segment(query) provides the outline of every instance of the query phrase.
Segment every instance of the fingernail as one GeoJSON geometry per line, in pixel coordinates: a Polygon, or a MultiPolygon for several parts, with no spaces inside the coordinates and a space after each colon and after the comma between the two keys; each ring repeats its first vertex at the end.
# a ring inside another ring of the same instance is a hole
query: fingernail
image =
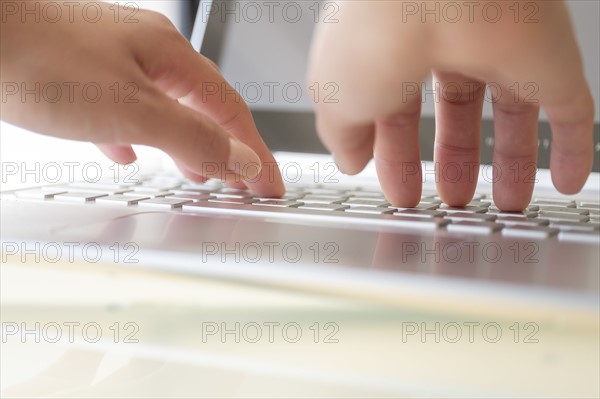
{"type": "Polygon", "coordinates": [[[260,159],[256,153],[251,148],[235,138],[229,137],[230,150],[229,159],[228,158],[227,166],[228,170],[232,171],[246,179],[256,179],[260,174],[262,166],[260,159]]]}

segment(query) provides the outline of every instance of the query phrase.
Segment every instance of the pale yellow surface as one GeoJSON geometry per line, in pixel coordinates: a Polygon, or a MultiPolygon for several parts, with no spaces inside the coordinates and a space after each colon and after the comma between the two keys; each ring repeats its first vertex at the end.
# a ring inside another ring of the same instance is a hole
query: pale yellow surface
{"type": "Polygon", "coordinates": [[[277,288],[127,269],[110,265],[61,265],[4,263],[1,268],[1,322],[27,325],[70,322],[97,323],[103,328],[102,340],[92,344],[76,337],[75,342],[36,343],[32,337],[7,336],[2,344],[0,376],[3,397],[405,397],[483,397],[599,397],[599,331],[597,322],[584,324],[531,319],[505,317],[511,312],[490,312],[489,316],[450,313],[411,304],[387,304],[304,291],[277,288]],[[220,335],[202,337],[203,322],[229,326],[268,323],[297,323],[303,334],[297,343],[286,342],[280,330],[275,330],[273,343],[264,336],[255,344],[229,334],[223,341],[220,335]],[[432,328],[436,324],[474,322],[499,324],[503,336],[495,343],[486,342],[480,328],[475,330],[473,342],[464,337],[455,344],[429,335],[402,336],[409,323],[432,328]],[[139,329],[135,335],[138,343],[123,343],[123,330],[117,344],[109,327],[115,323],[136,323],[139,329]],[[525,343],[524,323],[530,321],[540,328],[533,337],[538,343],[525,343]],[[333,337],[339,342],[325,343],[325,323],[332,323],[339,328],[333,337]],[[311,326],[319,322],[320,333],[316,344],[311,326]],[[519,321],[520,333],[516,344],[512,324],[519,321]]]}

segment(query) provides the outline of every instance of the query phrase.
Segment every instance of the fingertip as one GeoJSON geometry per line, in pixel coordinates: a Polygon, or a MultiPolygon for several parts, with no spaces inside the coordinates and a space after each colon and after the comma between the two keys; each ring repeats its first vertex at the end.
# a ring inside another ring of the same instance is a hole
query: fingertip
{"type": "MultiPolygon", "coordinates": [[[[389,197],[386,193],[386,198],[392,206],[399,208],[414,208],[418,206],[420,202],[420,193],[417,195],[397,195],[393,197],[390,194],[389,197]]],[[[385,189],[384,192],[385,194],[385,189]]]]}
{"type": "Polygon", "coordinates": [[[578,194],[584,186],[585,180],[581,183],[572,179],[566,179],[562,177],[556,177],[552,174],[552,181],[555,188],[562,194],[567,195],[571,195],[578,194]]]}
{"type": "Polygon", "coordinates": [[[347,121],[335,115],[327,114],[322,112],[317,114],[316,126],[317,132],[323,144],[330,152],[335,163],[340,173],[347,175],[355,175],[361,172],[373,157],[373,153],[375,125],[372,123],[362,125],[347,121]]]}
{"type": "Polygon", "coordinates": [[[577,157],[561,154],[554,150],[551,152],[551,177],[554,187],[561,193],[567,195],[571,195],[579,193],[584,186],[592,170],[593,162],[593,152],[591,149],[587,155],[577,157]]]}
{"type": "Polygon", "coordinates": [[[454,207],[463,207],[470,203],[473,197],[474,193],[472,190],[458,190],[454,188],[450,190],[444,189],[442,187],[438,187],[438,193],[442,201],[449,206],[454,207]]]}
{"type": "Polygon", "coordinates": [[[555,187],[560,193],[568,195],[576,194],[583,188],[592,169],[594,159],[593,136],[595,111],[593,98],[585,79],[580,75],[578,79],[574,79],[575,83],[569,87],[570,91],[566,93],[561,93],[560,101],[550,104],[544,104],[544,108],[549,118],[552,130],[552,140],[550,165],[552,181],[555,187]]]}
{"type": "Polygon", "coordinates": [[[185,178],[193,182],[202,184],[209,180],[208,179],[208,178],[193,172],[182,164],[183,163],[177,162],[175,163],[185,178]]]}
{"type": "Polygon", "coordinates": [[[392,206],[404,208],[410,208],[415,207],[421,202],[422,186],[422,173],[419,161],[403,163],[399,164],[385,160],[381,158],[376,158],[375,163],[382,190],[386,198],[392,206]]]}
{"type": "Polygon", "coordinates": [[[245,181],[246,186],[254,193],[258,196],[269,198],[280,198],[285,194],[286,190],[283,180],[278,168],[271,169],[265,166],[264,165],[260,176],[255,179],[245,181]]]}
{"type": "Polygon", "coordinates": [[[358,174],[363,171],[372,158],[371,151],[357,151],[350,154],[346,153],[342,153],[332,154],[333,159],[338,169],[341,173],[346,175],[353,176],[358,174]]]}
{"type": "Polygon", "coordinates": [[[119,164],[131,164],[137,160],[137,156],[135,152],[131,146],[127,145],[126,146],[110,144],[97,144],[97,147],[109,158],[113,161],[119,164]]]}
{"type": "Polygon", "coordinates": [[[262,163],[258,155],[250,147],[233,137],[229,137],[229,155],[226,167],[228,170],[233,171],[245,179],[255,179],[260,175],[262,167],[262,163]]]}
{"type": "Polygon", "coordinates": [[[493,192],[494,204],[496,207],[505,212],[522,212],[530,204],[532,197],[532,193],[527,193],[525,196],[522,190],[518,190],[514,192],[507,190],[498,189],[494,188],[493,192]]]}
{"type": "Polygon", "coordinates": [[[568,195],[573,195],[579,193],[583,188],[587,180],[589,174],[577,176],[573,175],[569,176],[562,172],[555,173],[551,170],[551,178],[554,186],[561,194],[568,195]]]}

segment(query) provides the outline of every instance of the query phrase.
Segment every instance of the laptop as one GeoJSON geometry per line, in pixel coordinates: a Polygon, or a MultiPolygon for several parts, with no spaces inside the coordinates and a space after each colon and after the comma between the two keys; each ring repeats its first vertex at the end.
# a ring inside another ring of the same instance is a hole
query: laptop
{"type": "MultiPolygon", "coordinates": [[[[124,314],[132,320],[146,320],[139,374],[128,374],[125,380],[138,385],[118,395],[165,392],[163,384],[191,375],[181,394],[237,393],[245,397],[264,397],[268,386],[275,397],[294,396],[337,397],[530,396],[598,397],[598,317],[600,309],[600,164],[597,150],[592,173],[580,194],[563,197],[553,188],[548,170],[550,131],[546,118],[540,118],[539,168],[533,202],[523,214],[506,214],[495,208],[491,192],[493,128],[489,103],[483,117],[482,163],[476,195],[466,209],[447,208],[436,195],[434,173],[425,173],[422,201],[416,209],[397,209],[382,196],[373,164],[357,176],[343,176],[318,140],[303,74],[316,10],[313,2],[290,2],[286,12],[283,3],[201,1],[195,10],[191,45],[216,62],[224,74],[248,101],[259,129],[275,155],[288,190],[282,199],[260,198],[212,180],[202,184],[186,181],[165,155],[151,168],[123,167],[120,174],[88,175],[88,179],[5,191],[0,196],[1,263],[41,263],[43,268],[22,268],[25,281],[37,280],[42,300],[58,286],[57,279],[86,290],[87,299],[112,297],[115,272],[123,269],[120,284],[148,299],[124,314]],[[343,326],[338,336],[346,346],[276,345],[254,347],[261,356],[245,359],[243,347],[234,343],[223,357],[215,355],[224,348],[217,339],[209,345],[199,339],[200,321],[240,322],[229,296],[252,299],[246,326],[265,316],[274,319],[337,321],[343,326]],[[45,266],[63,261],[76,268],[101,270],[97,275],[80,279],[68,270],[52,275],[45,266]],[[267,295],[261,303],[255,296],[265,288],[306,297],[304,302],[287,299],[280,310],[271,303],[279,297],[267,295]],[[466,335],[475,321],[505,334],[502,342],[495,341],[494,330],[482,339],[480,329],[474,345],[466,335]],[[168,329],[177,343],[167,351],[178,360],[165,364],[165,348],[153,334],[168,329]],[[464,336],[457,345],[449,333],[459,320],[464,336]],[[134,272],[159,271],[147,282],[134,272]],[[227,378],[215,375],[215,369],[227,370],[227,378]],[[441,320],[443,330],[428,331],[441,320]],[[264,16],[256,21],[256,5],[264,16]],[[246,288],[231,289],[230,281],[246,288]],[[295,96],[300,85],[305,96],[295,96]],[[323,311],[309,313],[318,304],[323,311]],[[275,20],[267,18],[271,6],[275,20]]],[[[65,293],[68,305],[42,307],[41,313],[12,302],[2,310],[5,320],[33,317],[30,322],[65,318],[66,308],[86,320],[115,320],[115,305],[87,308],[65,293]]],[[[79,352],[72,344],[64,360],[85,377],[81,364],[105,350],[111,354],[102,367],[119,366],[133,347],[94,346],[79,352]]],[[[433,103],[427,102],[421,124],[421,148],[425,171],[433,171],[433,103]]],[[[21,346],[12,352],[12,367],[27,367],[21,346]]],[[[335,2],[322,2],[319,15],[332,17],[335,2]]],[[[595,122],[594,145],[600,149],[599,122],[595,122]]],[[[94,396],[111,396],[101,388],[94,396]]],[[[44,348],[33,346],[30,353],[39,353],[44,348]]]]}
{"type": "MultiPolygon", "coordinates": [[[[303,62],[277,69],[277,58],[305,57],[314,23],[312,17],[287,26],[290,31],[274,36],[275,24],[263,18],[258,24],[249,17],[236,21],[231,9],[243,16],[248,3],[206,1],[197,6],[191,42],[196,49],[215,61],[235,87],[248,99],[260,131],[275,153],[288,190],[282,199],[258,198],[246,191],[229,188],[214,180],[202,184],[186,181],[172,166],[148,173],[140,169],[116,178],[72,182],[1,192],[2,259],[26,259],[28,251],[40,252],[50,257],[69,254],[89,263],[101,261],[195,276],[228,279],[369,300],[377,302],[482,314],[524,315],[589,325],[597,322],[600,295],[600,161],[596,151],[594,170],[582,192],[574,196],[562,196],[552,186],[548,169],[550,132],[548,122],[541,118],[539,166],[534,200],[522,214],[505,213],[495,207],[491,193],[491,154],[493,131],[490,115],[484,115],[481,171],[476,195],[467,207],[458,209],[445,206],[435,192],[433,173],[425,173],[423,195],[418,208],[406,209],[391,206],[381,192],[373,164],[357,176],[342,176],[317,139],[307,89],[298,101],[291,93],[303,82],[303,62]],[[267,87],[261,79],[263,74],[280,74],[271,78],[278,100],[256,92],[267,87]],[[115,245],[123,256],[115,261],[115,245]],[[247,40],[248,32],[253,32],[255,40],[247,40]]],[[[432,160],[434,118],[425,113],[421,125],[422,159],[432,160]]],[[[312,15],[311,3],[293,3],[306,15],[312,15]]],[[[600,142],[600,128],[596,121],[594,133],[595,146],[600,142]]],[[[433,171],[432,163],[425,161],[424,170],[433,171]]]]}

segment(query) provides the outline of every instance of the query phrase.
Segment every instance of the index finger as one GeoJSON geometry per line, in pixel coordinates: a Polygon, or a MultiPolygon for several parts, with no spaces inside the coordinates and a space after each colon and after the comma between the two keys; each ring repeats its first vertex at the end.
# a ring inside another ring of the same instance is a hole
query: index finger
{"type": "MultiPolygon", "coordinates": [[[[273,156],[259,134],[250,111],[240,94],[227,82],[214,65],[205,57],[197,53],[187,41],[180,36],[180,40],[172,40],[162,45],[147,40],[148,45],[140,51],[139,60],[145,72],[156,85],[168,95],[181,103],[211,118],[225,130],[253,149],[261,160],[261,172],[257,178],[244,181],[251,190],[262,196],[281,196],[285,190],[280,172],[273,156]]],[[[241,169],[247,165],[240,165],[241,169]]]]}

